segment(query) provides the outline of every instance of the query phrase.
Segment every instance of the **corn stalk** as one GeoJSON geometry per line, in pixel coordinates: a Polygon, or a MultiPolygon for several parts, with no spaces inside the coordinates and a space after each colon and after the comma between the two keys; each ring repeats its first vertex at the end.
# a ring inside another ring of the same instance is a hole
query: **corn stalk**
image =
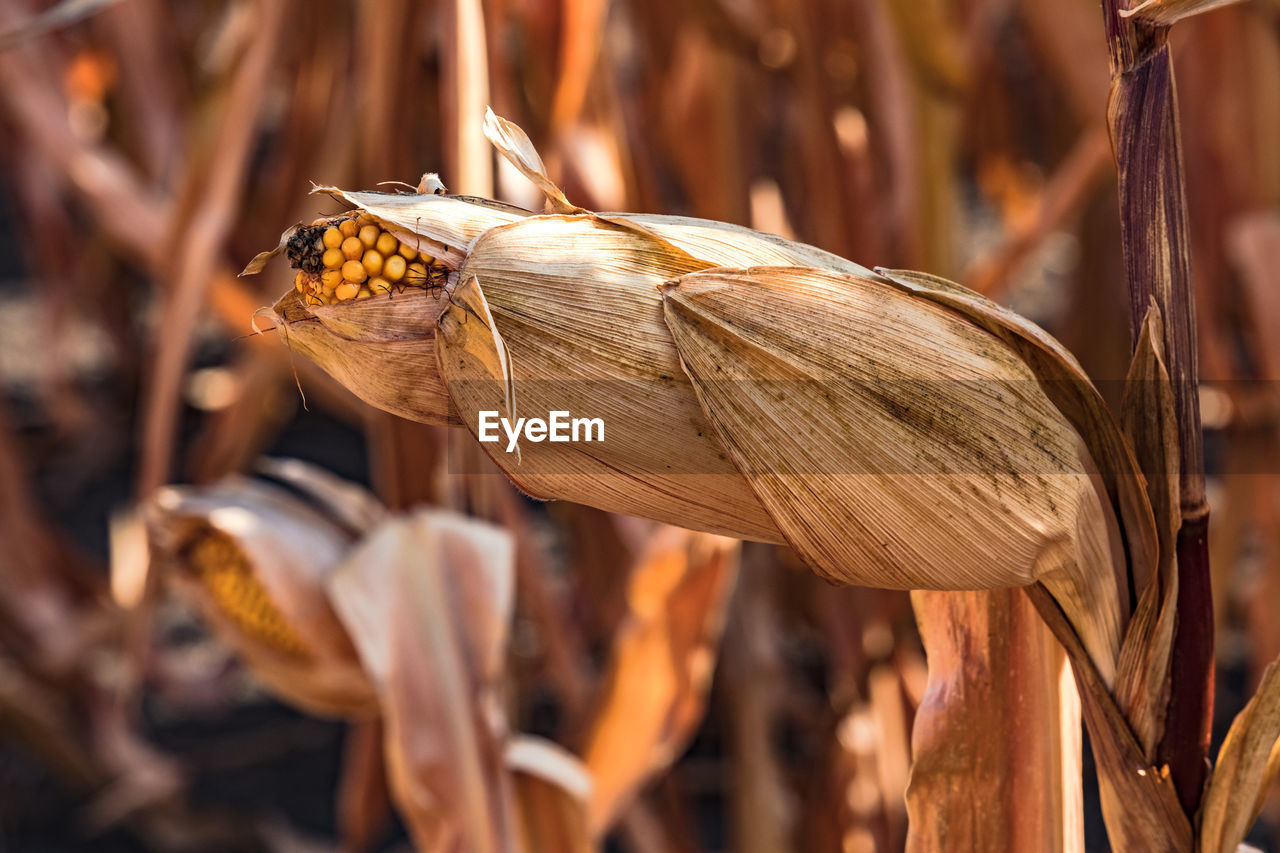
{"type": "MultiPolygon", "coordinates": [[[[1108,117],[1119,180],[1122,237],[1132,333],[1136,342],[1150,306],[1156,306],[1165,320],[1162,344],[1176,411],[1180,521],[1176,545],[1178,581],[1177,622],[1172,652],[1179,665],[1173,669],[1165,729],[1157,753],[1158,762],[1168,765],[1185,812],[1193,814],[1200,799],[1212,714],[1213,664],[1213,617],[1207,542],[1208,512],[1204,488],[1204,468],[1197,384],[1196,316],[1191,268],[1182,150],[1167,30],[1173,19],[1146,20],[1130,14],[1119,0],[1104,0],[1103,7],[1112,78],[1108,117]]],[[[1147,3],[1149,13],[1162,4],[1147,3]]]]}

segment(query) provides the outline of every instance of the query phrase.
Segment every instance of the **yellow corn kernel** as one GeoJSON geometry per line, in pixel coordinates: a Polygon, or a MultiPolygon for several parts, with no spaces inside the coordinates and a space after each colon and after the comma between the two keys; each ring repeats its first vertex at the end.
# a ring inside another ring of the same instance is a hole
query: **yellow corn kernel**
{"type": "Polygon", "coordinates": [[[385,277],[379,276],[369,279],[367,285],[368,289],[373,293],[383,293],[390,292],[392,285],[385,277]]]}
{"type": "Polygon", "coordinates": [[[364,245],[359,238],[354,236],[345,238],[341,246],[341,252],[347,260],[358,260],[362,255],[365,249],[364,245]]]}
{"type": "Polygon", "coordinates": [[[357,226],[362,226],[373,223],[376,221],[373,215],[367,212],[362,212],[356,219],[357,226]]]}
{"type": "Polygon", "coordinates": [[[367,224],[360,228],[358,236],[360,240],[366,248],[372,248],[376,245],[379,235],[382,233],[378,226],[373,224],[367,224]]]}
{"type": "Polygon", "coordinates": [[[330,249],[339,248],[344,238],[341,232],[337,227],[328,227],[322,235],[322,242],[325,248],[330,249]]]}
{"type": "Polygon", "coordinates": [[[362,264],[356,260],[348,260],[342,267],[342,275],[346,282],[358,284],[364,282],[368,276],[362,264]]]}
{"type": "Polygon", "coordinates": [[[309,282],[307,274],[301,270],[296,274],[294,283],[295,289],[299,292],[303,292],[308,288],[309,282]]]}
{"type": "Polygon", "coordinates": [[[325,267],[332,269],[338,269],[346,259],[346,257],[339,248],[330,248],[325,250],[322,256],[322,262],[325,267]]]}
{"type": "Polygon", "coordinates": [[[320,276],[320,280],[322,287],[331,290],[344,281],[343,276],[340,268],[327,269],[322,272],[320,276]]]}
{"type": "Polygon", "coordinates": [[[354,219],[347,219],[338,224],[338,228],[343,237],[352,237],[357,235],[359,227],[354,219]]]}
{"type": "Polygon", "coordinates": [[[396,253],[399,246],[397,239],[391,234],[387,232],[383,232],[378,236],[375,247],[384,257],[388,257],[396,253]]]}
{"type": "Polygon", "coordinates": [[[362,264],[369,276],[376,276],[382,273],[384,263],[383,257],[376,249],[370,249],[364,253],[362,260],[362,264]]]}
{"type": "Polygon", "coordinates": [[[237,627],[258,642],[265,644],[279,653],[298,658],[309,658],[309,651],[305,643],[288,623],[253,573],[239,548],[223,534],[211,530],[193,545],[189,553],[190,564],[213,602],[237,627]]]}
{"type": "Polygon", "coordinates": [[[339,301],[344,301],[352,299],[356,297],[361,289],[359,283],[347,282],[340,285],[335,289],[334,294],[335,299],[339,301]]]}
{"type": "Polygon", "coordinates": [[[363,299],[371,297],[373,294],[371,290],[367,287],[361,287],[357,295],[357,299],[363,299]]]}
{"type": "Polygon", "coordinates": [[[407,284],[418,286],[425,286],[428,282],[428,272],[426,266],[419,262],[413,262],[408,265],[404,279],[407,284]]]}
{"type": "Polygon", "coordinates": [[[405,243],[401,243],[397,251],[403,257],[408,261],[412,261],[417,259],[418,253],[417,249],[412,247],[405,243]]]}
{"type": "Polygon", "coordinates": [[[382,277],[391,282],[398,282],[404,277],[407,267],[407,262],[403,257],[397,254],[393,254],[386,257],[382,269],[382,277]]]}

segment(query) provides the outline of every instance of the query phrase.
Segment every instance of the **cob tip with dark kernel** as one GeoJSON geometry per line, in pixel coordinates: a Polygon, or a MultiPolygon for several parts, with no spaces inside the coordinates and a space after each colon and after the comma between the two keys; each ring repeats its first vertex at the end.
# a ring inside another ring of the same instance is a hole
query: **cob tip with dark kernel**
{"type": "Polygon", "coordinates": [[[355,211],[336,216],[319,218],[310,224],[296,227],[285,243],[285,252],[292,267],[297,270],[294,285],[308,305],[331,305],[381,294],[403,291],[406,287],[435,288],[443,286],[447,270],[436,258],[398,240],[395,235],[383,229],[371,214],[355,211]]]}

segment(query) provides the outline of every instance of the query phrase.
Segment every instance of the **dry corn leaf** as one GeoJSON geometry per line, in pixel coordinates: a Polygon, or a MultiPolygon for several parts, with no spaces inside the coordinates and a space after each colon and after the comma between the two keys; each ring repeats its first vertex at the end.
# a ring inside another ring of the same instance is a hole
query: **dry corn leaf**
{"type": "Polygon", "coordinates": [[[818,573],[838,582],[909,589],[979,589],[1045,582],[1072,617],[1098,667],[1110,682],[1125,619],[1111,568],[1123,559],[1113,517],[1088,450],[1015,350],[959,313],[907,295],[881,280],[796,268],[760,268],[749,270],[715,270],[686,276],[663,290],[666,318],[695,389],[725,447],[790,543],[818,573]]]}
{"type": "Polygon", "coordinates": [[[1146,0],[1129,9],[1120,11],[1121,17],[1130,18],[1143,24],[1154,27],[1167,27],[1180,20],[1225,6],[1240,2],[1240,0],[1146,0]]]}
{"type": "Polygon", "coordinates": [[[486,524],[439,511],[421,511],[409,517],[392,519],[368,536],[329,580],[330,597],[359,651],[360,658],[378,693],[385,723],[386,754],[393,796],[419,850],[480,852],[517,850],[513,784],[505,768],[506,727],[498,696],[513,600],[512,543],[504,531],[486,524]]]}
{"type": "Polygon", "coordinates": [[[627,582],[627,611],[615,634],[603,692],[583,754],[594,781],[588,820],[594,837],[601,837],[646,782],[676,759],[701,721],[723,627],[726,608],[736,580],[739,543],[735,540],[668,527],[656,532],[627,582]]]}
{"type": "Polygon", "coordinates": [[[1192,828],[1166,768],[1157,768],[1149,763],[1109,689],[1100,676],[1066,615],[1043,586],[1037,584],[1026,588],[1025,592],[1064,648],[1071,661],[1098,773],[1100,801],[1112,849],[1123,851],[1180,851],[1188,853],[1193,849],[1192,828]]]}
{"type": "Polygon", "coordinates": [[[907,851],[977,850],[988,851],[1083,851],[1081,773],[1080,706],[1062,650],[1020,590],[993,590],[970,592],[914,592],[911,596],[928,661],[928,686],[912,728],[912,769],[906,794],[909,812],[907,851]]]}
{"type": "Polygon", "coordinates": [[[1280,668],[1274,661],[1266,670],[1257,691],[1233,722],[1219,751],[1217,762],[1208,783],[1200,813],[1199,850],[1203,853],[1233,853],[1255,820],[1280,766],[1280,668]]]}
{"type": "Polygon", "coordinates": [[[1177,587],[1176,538],[1180,525],[1178,435],[1172,393],[1163,359],[1163,331],[1159,310],[1153,303],[1144,322],[1126,384],[1122,413],[1125,433],[1141,455],[1158,536],[1159,568],[1140,595],[1121,653],[1119,678],[1116,690],[1117,701],[1143,749],[1148,762],[1154,762],[1156,748],[1162,736],[1169,689],[1169,664],[1176,614],[1177,587]]]}
{"type": "MultiPolygon", "coordinates": [[[[276,693],[317,713],[365,716],[376,713],[376,698],[343,625],[331,608],[325,587],[326,578],[341,563],[361,532],[319,506],[277,487],[236,476],[205,488],[165,488],[145,508],[153,564],[198,604],[203,615],[276,693]]],[[[334,502],[350,502],[350,495],[333,494],[334,502]]],[[[323,492],[325,485],[317,480],[312,487],[323,492]]]]}

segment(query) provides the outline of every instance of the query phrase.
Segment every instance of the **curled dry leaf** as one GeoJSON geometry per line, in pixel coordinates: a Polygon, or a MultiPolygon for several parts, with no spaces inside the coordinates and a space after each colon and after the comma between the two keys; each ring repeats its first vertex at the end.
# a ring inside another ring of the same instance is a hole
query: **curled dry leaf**
{"type": "Polygon", "coordinates": [[[377,691],[384,718],[387,765],[393,797],[419,849],[437,851],[515,851],[517,821],[512,780],[505,766],[507,732],[498,694],[513,602],[512,542],[505,531],[483,523],[439,511],[421,511],[409,517],[390,520],[366,538],[331,577],[329,585],[333,603],[355,643],[364,666],[377,691]]]}
{"type": "Polygon", "coordinates": [[[1172,392],[1164,363],[1162,321],[1158,307],[1153,304],[1145,318],[1126,383],[1122,414],[1126,434],[1143,455],[1142,468],[1147,476],[1147,490],[1156,523],[1159,559],[1156,573],[1140,595],[1121,654],[1119,679],[1116,691],[1117,701],[1150,762],[1154,762],[1156,748],[1162,736],[1169,689],[1170,661],[1176,612],[1178,577],[1175,555],[1177,534],[1180,526],[1178,432],[1172,392]]]}
{"type": "Polygon", "coordinates": [[[1203,853],[1233,853],[1241,843],[1260,811],[1266,796],[1280,768],[1280,665],[1273,661],[1266,670],[1257,691],[1233,722],[1222,745],[1201,806],[1199,830],[1199,850],[1203,853]]]}
{"type": "Polygon", "coordinates": [[[603,692],[583,754],[594,781],[588,814],[592,834],[601,837],[647,780],[666,768],[683,749],[701,721],[723,629],[726,608],[737,575],[739,543],[734,540],[667,527],[654,535],[627,582],[627,610],[614,638],[603,692]]]}
{"type": "MultiPolygon", "coordinates": [[[[203,615],[266,684],[283,697],[315,713],[365,717],[377,712],[377,700],[343,625],[329,604],[325,582],[363,532],[348,523],[355,515],[336,514],[325,504],[349,507],[344,513],[367,514],[370,504],[317,478],[310,481],[306,491],[326,496],[308,501],[278,487],[236,476],[205,488],[171,487],[159,491],[145,509],[153,565],[199,606],[203,615]]],[[[301,463],[288,463],[295,475],[301,463]]]]}
{"type": "Polygon", "coordinates": [[[523,130],[513,123],[497,116],[491,108],[487,108],[484,120],[484,134],[505,157],[543,193],[552,209],[558,213],[576,213],[584,211],[569,203],[562,190],[549,179],[542,159],[523,130]]]}

